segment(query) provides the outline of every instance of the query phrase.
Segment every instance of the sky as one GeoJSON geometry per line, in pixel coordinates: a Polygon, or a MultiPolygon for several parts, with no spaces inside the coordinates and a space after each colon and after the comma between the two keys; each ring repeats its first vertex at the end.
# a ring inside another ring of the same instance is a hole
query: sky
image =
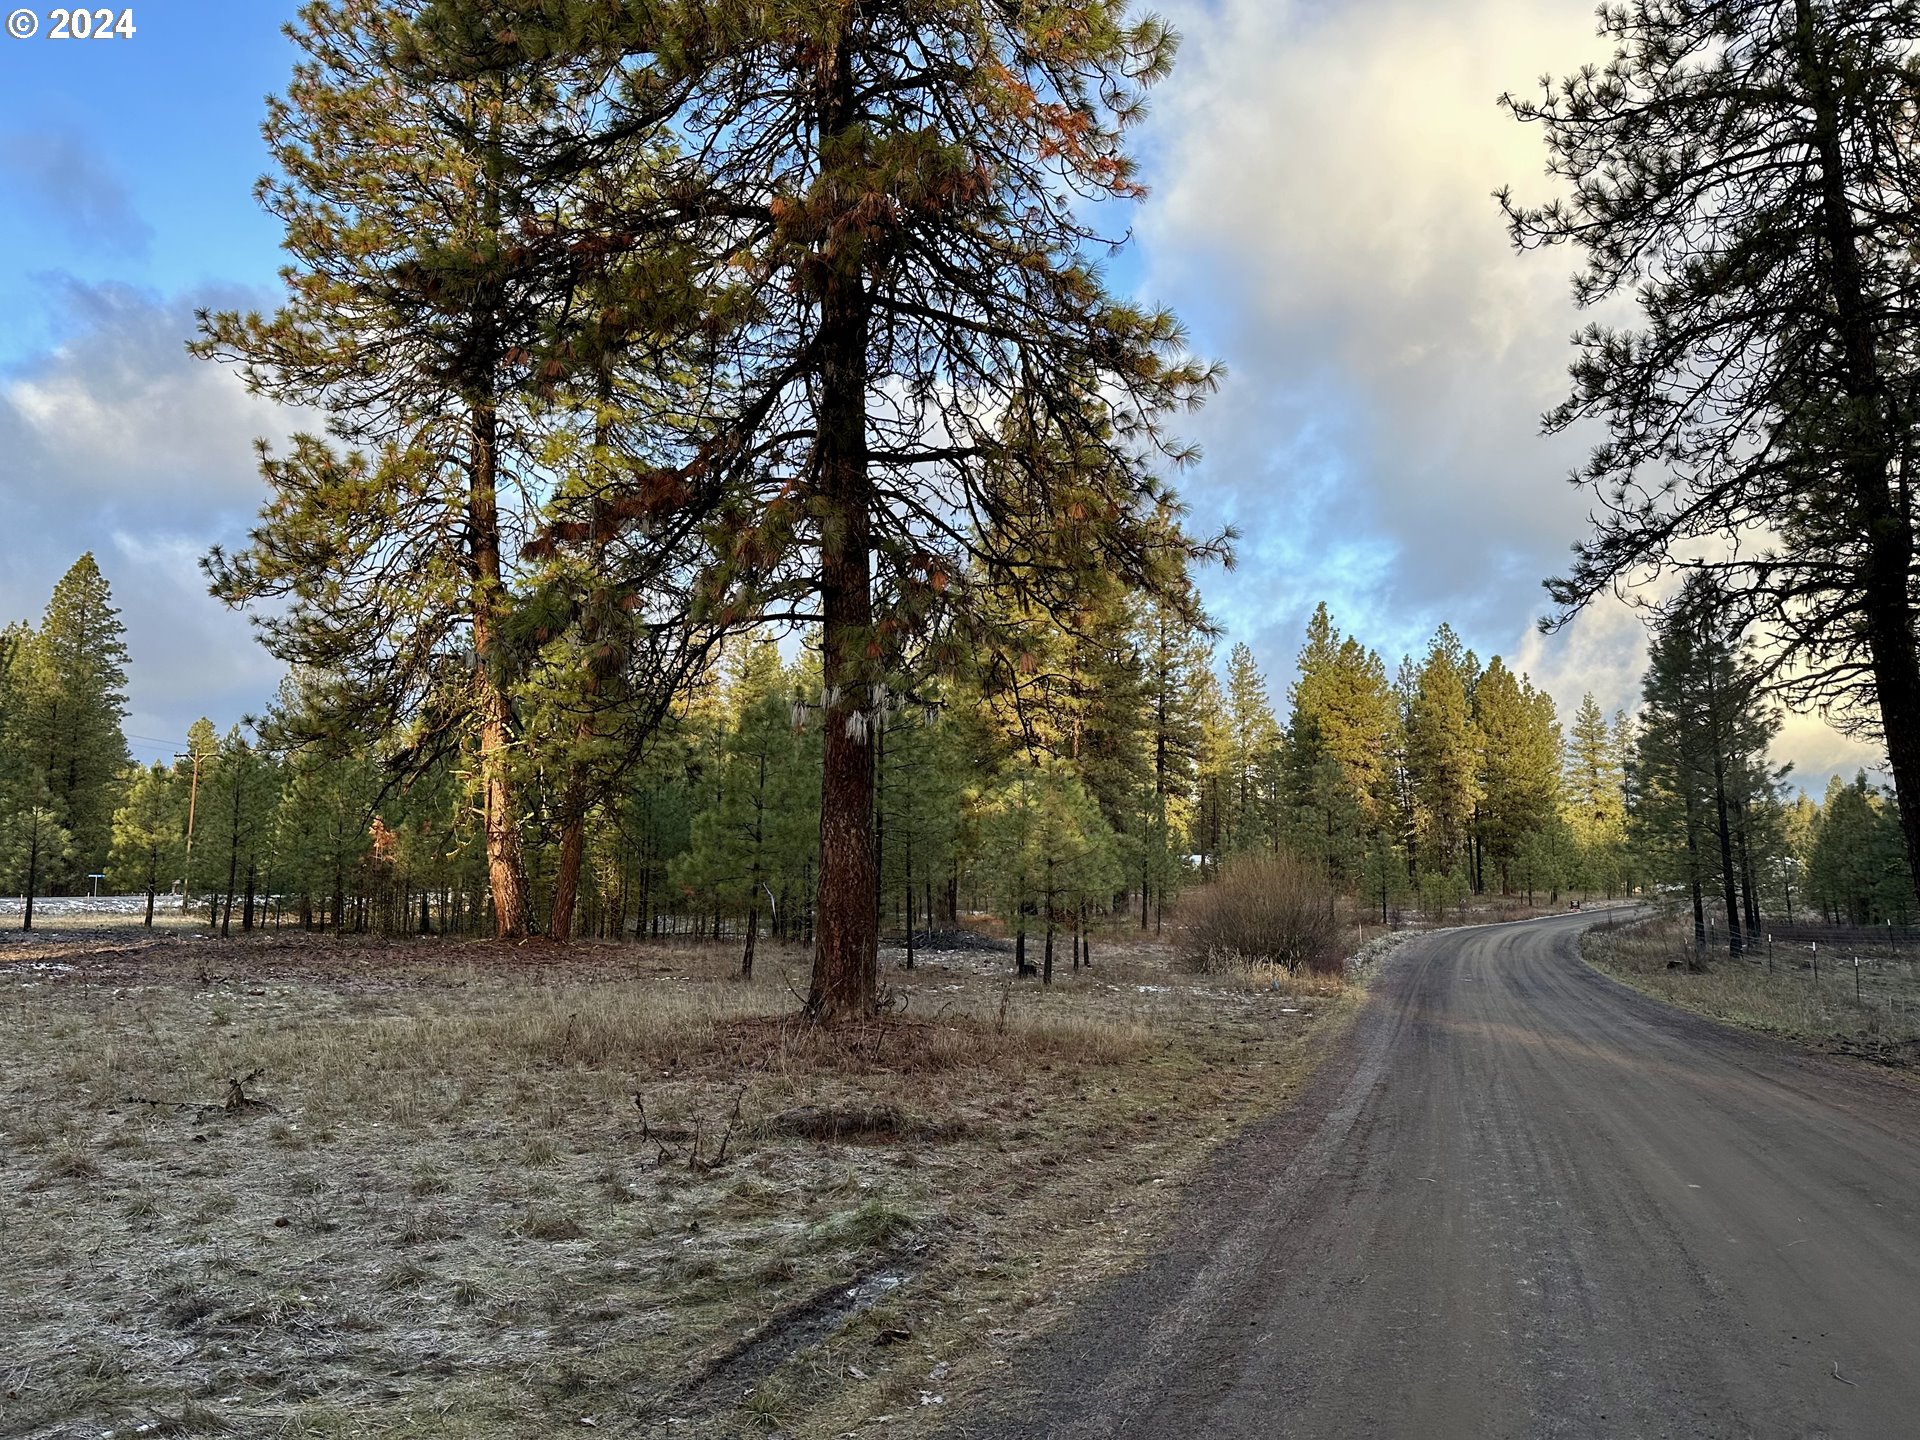
{"type": "MultiPolygon", "coordinates": [[[[1561,569],[1586,524],[1587,498],[1563,480],[1584,450],[1580,437],[1542,438],[1537,418],[1562,396],[1573,328],[1569,254],[1514,255],[1491,192],[1509,183],[1523,200],[1549,195],[1540,138],[1499,111],[1496,97],[1604,56],[1585,0],[1167,0],[1160,7],[1184,37],[1179,61],[1134,138],[1153,194],[1128,217],[1134,242],[1112,266],[1113,283],[1180,314],[1196,349],[1228,367],[1221,393],[1185,427],[1206,457],[1180,481],[1197,529],[1238,528],[1238,567],[1198,577],[1226,637],[1252,645],[1282,705],[1307,617],[1318,600],[1393,666],[1447,620],[1483,658],[1498,653],[1554,693],[1565,716],[1588,690],[1609,710],[1634,704],[1646,646],[1638,616],[1610,601],[1554,637],[1539,634],[1543,579],[1561,569]]],[[[283,440],[293,421],[184,349],[198,308],[270,307],[277,291],[278,231],[250,194],[268,160],[258,132],[266,94],[284,89],[295,53],[280,31],[291,0],[155,0],[133,7],[135,35],[101,42],[0,38],[0,524],[0,618],[37,619],[54,582],[81,551],[95,552],[128,625],[131,745],[141,760],[172,753],[201,713],[223,727],[265,704],[279,669],[252,641],[246,620],[209,599],[196,562],[211,544],[240,542],[263,497],[252,442],[283,440]]],[[[1810,790],[1879,757],[1809,717],[1791,717],[1776,748],[1810,790]]]]}

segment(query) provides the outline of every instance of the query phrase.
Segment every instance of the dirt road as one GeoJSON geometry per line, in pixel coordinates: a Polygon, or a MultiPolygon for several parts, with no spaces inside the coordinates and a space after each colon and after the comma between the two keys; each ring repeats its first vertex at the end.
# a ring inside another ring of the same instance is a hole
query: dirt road
{"type": "Polygon", "coordinates": [[[1172,1248],[1085,1307],[1069,1330],[1033,1350],[1011,1378],[1006,1412],[957,1433],[977,1436],[1229,1440],[1233,1437],[1861,1437],[1920,1437],[1920,1094],[1903,1082],[1844,1069],[1660,1006],[1583,966],[1576,945],[1588,916],[1462,931],[1410,941],[1389,965],[1347,1051],[1295,1113],[1253,1129],[1193,1192],[1172,1248]]]}

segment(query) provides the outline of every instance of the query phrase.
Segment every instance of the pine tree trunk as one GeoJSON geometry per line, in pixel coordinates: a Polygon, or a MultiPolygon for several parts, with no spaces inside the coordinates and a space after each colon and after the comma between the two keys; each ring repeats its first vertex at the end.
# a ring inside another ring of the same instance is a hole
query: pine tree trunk
{"type": "Polygon", "coordinates": [[[905,926],[905,969],[912,970],[915,966],[914,927],[914,898],[912,859],[912,830],[910,826],[906,830],[903,852],[903,907],[905,926]]]}
{"type": "Polygon", "coordinates": [[[30,831],[22,929],[31,931],[33,918],[35,893],[39,880],[40,834],[41,823],[39,813],[36,808],[31,824],[30,831]]]}
{"type": "Polygon", "coordinates": [[[1911,588],[1914,543],[1910,517],[1890,494],[1897,454],[1891,435],[1873,320],[1862,277],[1834,79],[1818,52],[1812,0],[1795,0],[1796,31],[1803,80],[1812,104],[1814,145],[1821,167],[1821,223],[1830,269],[1831,296],[1841,344],[1840,386],[1851,413],[1843,473],[1863,527],[1867,547],[1861,573],[1861,609],[1885,745],[1916,898],[1920,898],[1920,663],[1911,588]]]}
{"type": "Polygon", "coordinates": [[[1737,801],[1735,805],[1737,850],[1740,873],[1743,912],[1750,946],[1753,937],[1759,933],[1760,921],[1756,881],[1753,867],[1748,819],[1748,807],[1746,801],[1737,801]]]}
{"type": "Polygon", "coordinates": [[[562,803],[565,820],[559,845],[553,891],[550,903],[548,933],[551,939],[564,942],[570,940],[574,934],[576,908],[583,863],[586,828],[586,786],[584,777],[577,769],[569,781],[562,803]]]}
{"type": "MultiPolygon", "coordinates": [[[[227,939],[230,935],[230,926],[233,905],[238,885],[238,852],[236,844],[230,851],[230,863],[229,874],[219,926],[221,937],[227,939]]],[[[236,827],[239,807],[238,798],[240,791],[236,784],[236,827]]]]}
{"type": "Polygon", "coordinates": [[[1725,784],[1725,762],[1716,736],[1714,764],[1716,820],[1723,886],[1723,896],[1728,918],[1728,946],[1730,955],[1736,957],[1743,953],[1742,925],[1738,899],[1725,784]]]}
{"type": "MultiPolygon", "coordinates": [[[[817,347],[821,360],[815,463],[819,488],[821,640],[825,695],[816,937],[807,1012],[815,1021],[828,1023],[872,1014],[877,1002],[878,893],[876,872],[874,751],[863,707],[870,673],[868,647],[874,643],[871,586],[871,499],[866,450],[866,375],[870,308],[858,247],[847,237],[834,237],[823,252],[817,347]]],[[[841,163],[834,152],[858,122],[850,63],[843,47],[822,66],[820,142],[825,166],[841,163]]]]}
{"type": "Polygon", "coordinates": [[[474,404],[470,416],[469,486],[467,520],[471,570],[471,620],[476,657],[475,680],[478,717],[478,756],[483,798],[485,849],[497,939],[520,939],[528,933],[530,910],[516,791],[510,774],[513,721],[505,680],[506,660],[498,627],[506,590],[503,584],[497,500],[498,466],[496,411],[491,403],[474,404]]]}
{"type": "Polygon", "coordinates": [[[756,900],[749,908],[746,924],[746,932],[740,972],[742,980],[748,981],[752,979],[759,925],[759,914],[756,900]]]}
{"type": "MultiPolygon", "coordinates": [[[[1693,796],[1689,794],[1686,800],[1685,824],[1690,888],[1694,920],[1694,953],[1697,958],[1704,950],[1706,941],[1706,927],[1701,865],[1699,851],[1697,817],[1693,796]]],[[[1697,963],[1692,968],[1700,968],[1697,963]]]]}

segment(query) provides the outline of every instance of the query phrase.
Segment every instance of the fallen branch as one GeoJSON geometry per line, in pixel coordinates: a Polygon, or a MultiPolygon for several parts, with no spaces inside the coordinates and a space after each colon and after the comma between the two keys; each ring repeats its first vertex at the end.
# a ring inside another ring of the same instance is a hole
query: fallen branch
{"type": "Polygon", "coordinates": [[[227,1098],[222,1102],[205,1102],[173,1098],[132,1096],[124,1097],[122,1103],[146,1105],[156,1107],[166,1106],[181,1110],[193,1110],[205,1113],[213,1112],[230,1114],[257,1110],[276,1114],[280,1112],[277,1106],[246,1094],[245,1087],[259,1078],[264,1070],[258,1068],[244,1077],[229,1077],[227,1098]]]}

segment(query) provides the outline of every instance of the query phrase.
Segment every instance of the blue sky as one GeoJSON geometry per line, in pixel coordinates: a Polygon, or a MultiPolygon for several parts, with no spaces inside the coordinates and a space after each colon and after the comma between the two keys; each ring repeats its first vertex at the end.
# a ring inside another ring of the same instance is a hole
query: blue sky
{"type": "Polygon", "coordinates": [[[0,248],[9,261],[0,272],[0,363],[16,363],[60,340],[65,323],[57,284],[49,305],[49,277],[134,284],[166,294],[211,284],[265,285],[275,280],[277,231],[249,195],[267,157],[259,135],[263,96],[284,87],[294,52],[279,28],[295,7],[275,0],[166,0],[134,8],[134,38],[99,41],[8,40],[0,48],[0,248]]]}
{"type": "MultiPolygon", "coordinates": [[[[1637,619],[1613,604],[1549,641],[1532,630],[1544,599],[1539,587],[1581,531],[1586,502],[1559,479],[1580,454],[1577,443],[1539,439],[1536,416],[1559,397],[1575,315],[1567,299],[1568,256],[1513,257],[1489,194],[1501,182],[1542,194],[1540,142],[1497,112],[1495,96],[1597,54],[1586,0],[1174,0],[1164,8],[1185,37],[1181,60],[1136,140],[1155,194],[1131,216],[1137,245],[1111,267],[1114,280],[1180,312],[1200,350],[1230,367],[1227,387],[1189,427],[1208,457],[1182,484],[1201,528],[1233,523],[1244,534],[1236,571],[1203,575],[1202,588],[1229,635],[1253,644],[1282,702],[1305,619],[1318,599],[1393,664],[1446,618],[1484,655],[1503,653],[1572,707],[1589,688],[1610,708],[1632,703],[1643,651],[1637,619]]],[[[0,549],[0,617],[35,617],[59,572],[84,548],[99,555],[129,624],[135,753],[159,755],[203,712],[223,726],[266,700],[278,676],[240,620],[206,598],[194,561],[211,542],[240,538],[261,498],[249,442],[285,434],[286,419],[183,351],[197,305],[271,303],[278,233],[250,196],[267,158],[258,132],[265,94],[284,88],[295,52],[279,31],[295,7],[284,0],[164,0],[133,8],[137,35],[111,41],[0,40],[0,491],[13,541],[0,549]]],[[[1780,747],[1812,784],[1872,757],[1812,720],[1794,720],[1780,747]]]]}

